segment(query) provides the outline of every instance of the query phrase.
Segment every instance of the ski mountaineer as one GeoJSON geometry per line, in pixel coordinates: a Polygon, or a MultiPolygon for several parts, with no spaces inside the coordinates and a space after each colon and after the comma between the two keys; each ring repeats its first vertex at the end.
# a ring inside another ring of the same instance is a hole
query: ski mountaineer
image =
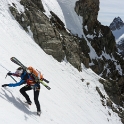
{"type": "Polygon", "coordinates": [[[40,117],[41,111],[40,104],[38,98],[40,90],[40,83],[35,80],[33,76],[34,73],[38,78],[38,79],[42,80],[43,79],[43,75],[39,72],[37,72],[34,68],[30,66],[31,67],[29,67],[25,70],[21,67],[18,68],[15,73],[12,73],[8,72],[7,75],[9,75],[10,77],[10,75],[18,77],[22,78],[21,79],[20,81],[14,84],[13,83],[7,84],[3,84],[2,87],[6,87],[6,86],[10,87],[14,87],[19,86],[23,84],[27,84],[25,86],[20,89],[20,93],[24,96],[27,101],[25,102],[30,105],[32,104],[32,103],[27,93],[26,92],[26,91],[31,90],[33,89],[34,93],[34,100],[37,110],[37,115],[39,115],[40,117]]]}

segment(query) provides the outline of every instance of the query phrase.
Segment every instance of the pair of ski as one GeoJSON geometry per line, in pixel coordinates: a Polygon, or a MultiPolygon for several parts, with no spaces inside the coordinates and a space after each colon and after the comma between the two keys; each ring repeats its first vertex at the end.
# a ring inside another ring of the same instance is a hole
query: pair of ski
{"type": "MultiPolygon", "coordinates": [[[[22,64],[17,58],[13,57],[10,58],[11,61],[20,66],[26,71],[27,67],[22,64]]],[[[52,89],[46,83],[49,83],[49,81],[43,78],[43,80],[38,80],[43,86],[45,86],[48,90],[52,89]],[[46,81],[44,82],[44,81],[46,81]],[[47,82],[45,83],[45,82],[47,82]]],[[[35,75],[32,76],[37,80],[37,77],[35,75]]]]}

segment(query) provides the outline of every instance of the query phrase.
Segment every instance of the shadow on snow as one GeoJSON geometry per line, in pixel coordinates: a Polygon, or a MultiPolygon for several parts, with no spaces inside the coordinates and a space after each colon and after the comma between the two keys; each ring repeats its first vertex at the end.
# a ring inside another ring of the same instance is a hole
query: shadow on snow
{"type": "Polygon", "coordinates": [[[5,90],[1,88],[3,92],[2,94],[0,91],[0,97],[5,100],[12,104],[21,111],[25,113],[26,115],[24,115],[26,121],[28,118],[28,116],[25,116],[28,115],[34,118],[36,114],[36,112],[32,112],[29,110],[29,106],[24,104],[19,98],[15,98],[11,91],[5,88],[5,90]]]}

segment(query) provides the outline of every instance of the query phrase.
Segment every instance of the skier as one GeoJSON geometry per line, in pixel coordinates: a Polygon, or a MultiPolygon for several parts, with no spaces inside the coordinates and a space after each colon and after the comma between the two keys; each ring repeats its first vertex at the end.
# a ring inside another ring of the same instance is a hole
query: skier
{"type": "Polygon", "coordinates": [[[38,77],[37,80],[39,79],[41,80],[43,79],[43,75],[35,70],[34,68],[30,66],[31,67],[29,67],[25,70],[21,67],[18,68],[15,73],[10,73],[10,72],[6,74],[10,76],[11,75],[18,77],[22,78],[21,79],[20,81],[14,84],[13,83],[7,84],[3,84],[2,87],[7,87],[5,86],[14,87],[19,86],[23,84],[27,84],[25,86],[20,89],[20,93],[24,96],[27,101],[25,102],[30,105],[32,104],[32,103],[27,93],[26,92],[26,91],[31,90],[33,89],[34,93],[34,100],[37,110],[37,115],[40,115],[41,114],[41,110],[40,105],[38,98],[40,90],[40,83],[37,81],[36,80],[33,76],[34,75],[38,77]]]}

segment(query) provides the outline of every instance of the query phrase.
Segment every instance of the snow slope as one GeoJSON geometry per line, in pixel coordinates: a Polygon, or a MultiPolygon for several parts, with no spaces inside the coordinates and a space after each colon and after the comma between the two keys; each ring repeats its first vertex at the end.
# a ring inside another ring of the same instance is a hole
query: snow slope
{"type": "Polygon", "coordinates": [[[74,34],[78,34],[79,37],[82,37],[83,33],[82,24],[82,17],[78,16],[75,11],[74,9],[75,5],[75,2],[78,0],[42,0],[43,5],[46,12],[46,14],[49,18],[50,15],[49,11],[52,11],[57,14],[57,15],[64,23],[66,28],[70,30],[72,30],[70,31],[74,34]]]}
{"type": "Polygon", "coordinates": [[[124,25],[122,28],[118,30],[119,29],[117,29],[113,31],[112,32],[115,37],[116,42],[118,42],[118,41],[122,36],[123,34],[124,36],[124,25]]]}
{"type": "Polygon", "coordinates": [[[117,44],[121,45],[123,43],[124,39],[124,34],[118,38],[116,42],[117,42],[117,44]]]}
{"type": "MultiPolygon", "coordinates": [[[[40,117],[36,116],[36,110],[35,105],[33,99],[33,92],[31,91],[28,92],[33,103],[28,109],[25,105],[21,102],[25,100],[19,92],[19,89],[23,86],[12,88],[9,87],[5,88],[0,87],[0,124],[28,124],[26,123],[34,124],[100,124],[121,124],[120,119],[117,114],[112,112],[108,107],[103,107],[101,103],[101,99],[99,95],[96,90],[97,85],[106,97],[107,97],[102,85],[98,82],[99,76],[94,73],[91,69],[86,69],[82,64],[82,72],[80,72],[68,63],[64,61],[60,63],[56,61],[53,57],[46,54],[33,40],[22,28],[15,20],[10,13],[8,9],[8,4],[12,4],[13,1],[18,7],[18,11],[23,11],[23,7],[19,4],[19,0],[0,0],[0,59],[0,81],[1,79],[0,85],[7,83],[15,83],[10,77],[5,78],[6,74],[10,69],[13,73],[18,66],[11,62],[10,59],[13,56],[17,57],[24,65],[28,66],[32,66],[39,70],[43,73],[44,77],[50,81],[49,85],[51,88],[50,92],[43,86],[41,84],[41,90],[40,94],[39,99],[41,105],[42,113],[40,117]],[[84,80],[83,82],[81,81],[82,77],[84,80]],[[107,113],[110,112],[111,116],[107,113]],[[87,83],[91,83],[88,85],[87,87],[87,83]]],[[[20,78],[14,78],[18,81],[20,78]]]]}

